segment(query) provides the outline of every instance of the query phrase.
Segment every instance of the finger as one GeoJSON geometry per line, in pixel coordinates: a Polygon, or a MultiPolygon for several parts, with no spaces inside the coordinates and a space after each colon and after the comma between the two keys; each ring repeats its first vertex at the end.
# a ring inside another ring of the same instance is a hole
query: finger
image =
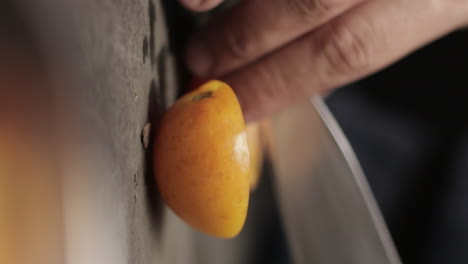
{"type": "Polygon", "coordinates": [[[197,76],[204,77],[225,73],[248,63],[285,44],[329,20],[360,2],[366,0],[272,0],[268,1],[262,0],[246,0],[209,25],[201,32],[194,37],[188,48],[186,57],[188,66],[197,76]]]}
{"type": "Polygon", "coordinates": [[[213,8],[217,6],[224,1],[222,0],[179,0],[180,3],[186,8],[193,11],[198,11],[198,12],[202,11],[206,11],[213,8]]]}
{"type": "Polygon", "coordinates": [[[455,0],[451,1],[443,0],[376,0],[367,2],[360,6],[353,9],[315,31],[301,38],[295,42],[251,65],[225,76],[224,80],[234,88],[242,106],[246,120],[256,120],[274,112],[289,104],[317,93],[348,83],[380,69],[413,50],[438,37],[455,29],[465,22],[467,17],[467,2],[455,0]],[[446,4],[449,2],[458,4],[446,4]]]}

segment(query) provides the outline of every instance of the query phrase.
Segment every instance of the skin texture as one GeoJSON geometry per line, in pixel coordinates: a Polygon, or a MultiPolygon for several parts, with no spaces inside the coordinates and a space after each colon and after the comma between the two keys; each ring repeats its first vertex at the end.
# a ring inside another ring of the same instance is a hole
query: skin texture
{"type": "Polygon", "coordinates": [[[180,98],[163,116],[154,143],[154,172],[158,187],[163,198],[175,213],[193,227],[201,231],[214,236],[224,238],[233,238],[242,230],[246,217],[249,198],[249,155],[244,121],[240,106],[232,89],[224,83],[217,81],[211,81],[180,98]]]}
{"type": "Polygon", "coordinates": [[[246,129],[247,133],[247,140],[249,149],[250,157],[250,168],[249,172],[250,186],[251,191],[255,190],[258,184],[260,179],[262,166],[263,162],[263,144],[261,139],[260,130],[260,123],[254,122],[247,125],[246,129]]]}
{"type": "Polygon", "coordinates": [[[221,3],[223,1],[221,0],[180,0],[180,3],[188,9],[192,10],[193,11],[205,11],[215,7],[221,3]]]}
{"type": "Polygon", "coordinates": [[[324,94],[335,88],[369,75],[387,66],[413,51],[444,35],[468,25],[468,1],[464,0],[270,0],[243,0],[235,7],[216,18],[194,35],[187,49],[186,56],[187,67],[197,76],[204,78],[220,78],[231,84],[236,93],[242,106],[246,122],[261,119],[289,105],[318,93],[324,94]]]}

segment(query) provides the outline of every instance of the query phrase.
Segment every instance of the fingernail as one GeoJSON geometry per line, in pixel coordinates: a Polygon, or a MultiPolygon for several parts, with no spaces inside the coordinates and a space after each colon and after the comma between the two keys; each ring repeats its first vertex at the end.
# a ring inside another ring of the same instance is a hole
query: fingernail
{"type": "Polygon", "coordinates": [[[212,55],[206,46],[199,41],[195,41],[190,44],[187,51],[187,65],[194,74],[199,77],[204,77],[209,75],[212,68],[213,60],[212,55]]]}

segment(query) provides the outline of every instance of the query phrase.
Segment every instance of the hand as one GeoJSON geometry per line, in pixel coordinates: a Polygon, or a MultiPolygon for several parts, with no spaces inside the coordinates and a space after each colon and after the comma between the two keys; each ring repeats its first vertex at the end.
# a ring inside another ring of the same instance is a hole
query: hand
{"type": "MultiPolygon", "coordinates": [[[[403,56],[437,38],[461,27],[468,23],[468,0],[244,0],[196,34],[188,47],[186,59],[189,67],[196,76],[207,78],[222,78],[235,89],[240,101],[247,121],[259,119],[303,98],[349,83],[372,73],[394,62],[403,56]]],[[[191,9],[202,10],[218,4],[220,0],[199,0],[205,4],[191,9]]],[[[190,0],[179,0],[188,3],[190,0]]]]}

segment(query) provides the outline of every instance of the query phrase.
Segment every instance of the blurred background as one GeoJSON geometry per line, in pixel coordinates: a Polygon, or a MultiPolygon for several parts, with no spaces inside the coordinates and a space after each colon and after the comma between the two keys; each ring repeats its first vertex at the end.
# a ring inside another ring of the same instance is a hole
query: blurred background
{"type": "MultiPolygon", "coordinates": [[[[115,1],[2,0],[0,7],[0,263],[292,263],[275,199],[270,164],[266,162],[259,187],[252,195],[246,228],[238,238],[227,242],[213,239],[187,228],[160,200],[150,173],[148,148],[140,141],[145,124],[157,122],[160,115],[182,91],[189,75],[180,62],[180,55],[190,33],[213,14],[209,13],[195,17],[172,1],[143,0],[115,1]]],[[[435,42],[373,76],[339,89],[325,99],[356,153],[404,263],[468,263],[468,225],[468,128],[466,118],[468,114],[468,31],[459,31],[435,42]]],[[[228,3],[213,12],[217,12],[233,3],[228,3]]]]}
{"type": "Polygon", "coordinates": [[[326,100],[351,143],[360,161],[404,263],[465,263],[468,259],[464,247],[468,242],[468,208],[466,204],[468,185],[468,145],[467,106],[468,84],[466,77],[468,66],[468,32],[462,31],[452,34],[420,50],[385,70],[348,87],[339,90],[326,100]]]}

